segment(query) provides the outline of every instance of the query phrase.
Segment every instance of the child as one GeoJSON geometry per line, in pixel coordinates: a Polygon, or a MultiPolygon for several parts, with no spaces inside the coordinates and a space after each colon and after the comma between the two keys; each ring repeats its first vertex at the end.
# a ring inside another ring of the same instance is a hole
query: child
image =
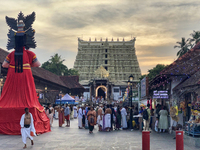
{"type": "Polygon", "coordinates": [[[158,132],[158,117],[156,117],[155,127],[155,131],[158,132]]]}

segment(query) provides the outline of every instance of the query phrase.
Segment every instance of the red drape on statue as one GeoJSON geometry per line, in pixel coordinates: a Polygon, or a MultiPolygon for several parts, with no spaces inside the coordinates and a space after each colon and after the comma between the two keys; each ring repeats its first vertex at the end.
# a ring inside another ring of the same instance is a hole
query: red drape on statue
{"type": "Polygon", "coordinates": [[[7,77],[4,85],[3,88],[2,94],[0,98],[0,133],[7,134],[15,135],[17,134],[21,134],[20,129],[20,120],[21,116],[25,113],[24,110],[25,107],[28,107],[33,116],[35,128],[37,133],[42,133],[49,132],[50,130],[50,123],[48,118],[45,113],[44,108],[40,104],[37,98],[37,97],[34,80],[32,75],[31,68],[32,63],[37,60],[36,55],[32,52],[27,50],[23,50],[23,72],[21,73],[15,73],[15,67],[14,52],[12,52],[6,57],[6,61],[11,64],[10,65],[8,69],[7,77]]]}

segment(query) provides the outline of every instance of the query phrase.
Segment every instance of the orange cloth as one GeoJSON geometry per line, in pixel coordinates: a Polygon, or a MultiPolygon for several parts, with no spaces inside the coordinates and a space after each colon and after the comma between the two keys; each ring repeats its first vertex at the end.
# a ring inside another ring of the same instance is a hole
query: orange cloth
{"type": "Polygon", "coordinates": [[[87,115],[89,124],[92,126],[96,125],[96,119],[97,121],[96,116],[96,111],[95,110],[91,111],[92,110],[88,111],[87,115]],[[90,118],[93,117],[94,117],[94,123],[90,123],[90,118]]]}
{"type": "Polygon", "coordinates": [[[59,127],[63,127],[62,126],[64,123],[65,117],[64,116],[64,112],[63,108],[59,109],[58,108],[59,118],[59,127]]]}

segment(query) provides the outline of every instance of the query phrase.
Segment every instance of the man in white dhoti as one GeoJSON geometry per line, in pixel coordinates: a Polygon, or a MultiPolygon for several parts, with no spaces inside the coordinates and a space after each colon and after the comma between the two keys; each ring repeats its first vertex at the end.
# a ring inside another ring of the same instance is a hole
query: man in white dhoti
{"type": "Polygon", "coordinates": [[[36,136],[35,131],[33,120],[32,114],[30,112],[29,114],[29,109],[27,108],[25,108],[25,114],[22,115],[20,122],[21,130],[22,140],[24,144],[25,144],[23,148],[25,148],[23,149],[27,148],[26,144],[26,140],[28,137],[31,141],[31,145],[34,145],[33,141],[33,137],[31,135],[31,131],[35,137],[36,136]]]}
{"type": "Polygon", "coordinates": [[[77,109],[76,104],[73,108],[74,112],[74,119],[77,119],[77,109]]]}
{"type": "Polygon", "coordinates": [[[121,109],[122,123],[122,128],[125,129],[127,128],[127,122],[126,118],[127,114],[126,109],[124,107],[121,109]]]}
{"type": "Polygon", "coordinates": [[[103,115],[104,113],[102,107],[104,105],[100,104],[98,111],[97,124],[98,122],[99,131],[102,131],[103,123],[103,115]]]}
{"type": "Polygon", "coordinates": [[[112,111],[109,107],[109,105],[107,105],[107,109],[105,111],[105,117],[104,115],[105,119],[105,124],[104,122],[105,126],[104,127],[105,131],[111,131],[111,117],[112,111]]]}
{"type": "Polygon", "coordinates": [[[82,129],[82,124],[83,112],[81,106],[80,107],[78,111],[78,125],[79,129],[82,129]]]}

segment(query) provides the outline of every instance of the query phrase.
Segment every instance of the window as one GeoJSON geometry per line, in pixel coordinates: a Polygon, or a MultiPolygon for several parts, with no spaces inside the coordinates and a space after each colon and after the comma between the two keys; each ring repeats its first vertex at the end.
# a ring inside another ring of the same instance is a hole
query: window
{"type": "Polygon", "coordinates": [[[107,58],[107,54],[105,54],[105,58],[107,58]]]}
{"type": "Polygon", "coordinates": [[[109,70],[107,69],[109,68],[105,67],[106,70],[109,70]]]}
{"type": "Polygon", "coordinates": [[[105,64],[109,63],[107,62],[109,61],[105,60],[105,64]]]}
{"type": "Polygon", "coordinates": [[[107,49],[105,49],[105,52],[107,52],[107,49]]]}
{"type": "Polygon", "coordinates": [[[114,92],[117,92],[115,93],[119,92],[119,89],[114,88],[114,92]]]}

